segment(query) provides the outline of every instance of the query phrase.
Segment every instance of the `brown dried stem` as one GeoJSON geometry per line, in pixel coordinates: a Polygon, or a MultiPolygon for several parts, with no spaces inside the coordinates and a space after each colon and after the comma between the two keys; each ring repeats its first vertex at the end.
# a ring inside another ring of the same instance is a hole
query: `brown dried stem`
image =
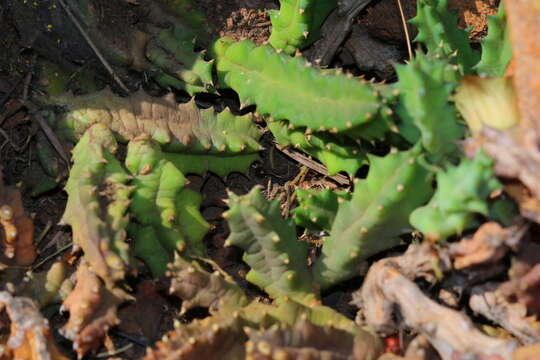
{"type": "Polygon", "coordinates": [[[476,329],[470,319],[460,312],[442,306],[427,297],[412,280],[416,274],[414,269],[419,269],[425,271],[430,258],[433,265],[436,261],[436,257],[427,245],[420,246],[412,245],[404,255],[381,260],[372,266],[360,291],[360,296],[367,322],[371,326],[380,332],[391,333],[396,332],[398,325],[394,322],[395,314],[402,316],[407,326],[425,335],[437,351],[443,360],[453,360],[474,357],[478,359],[491,359],[496,355],[503,359],[511,359],[511,354],[518,344],[514,341],[492,338],[485,335],[476,329]]]}

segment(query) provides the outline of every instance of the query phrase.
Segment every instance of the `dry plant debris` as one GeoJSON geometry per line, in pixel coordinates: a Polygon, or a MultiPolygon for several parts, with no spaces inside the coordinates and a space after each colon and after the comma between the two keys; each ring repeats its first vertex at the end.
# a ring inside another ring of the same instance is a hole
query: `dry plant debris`
{"type": "Polygon", "coordinates": [[[397,325],[394,320],[398,316],[402,316],[405,324],[427,337],[443,360],[458,359],[464,356],[473,356],[479,359],[488,359],[494,356],[499,356],[503,359],[511,359],[511,355],[518,345],[515,341],[491,338],[481,333],[465,315],[458,311],[441,306],[426,296],[413,281],[414,277],[421,271],[427,271],[435,265],[430,247],[411,246],[405,254],[401,256],[381,260],[372,266],[362,287],[359,297],[367,323],[380,331],[391,334],[397,330],[397,325]]]}

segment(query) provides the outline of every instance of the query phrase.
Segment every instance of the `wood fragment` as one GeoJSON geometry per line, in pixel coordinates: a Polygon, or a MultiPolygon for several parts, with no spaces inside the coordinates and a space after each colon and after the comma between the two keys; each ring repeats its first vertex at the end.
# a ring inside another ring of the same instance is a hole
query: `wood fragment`
{"type": "MultiPolygon", "coordinates": [[[[418,262],[418,258],[427,259],[432,252],[428,246],[411,245],[405,255],[380,260],[371,267],[360,291],[360,296],[368,325],[383,333],[392,333],[397,330],[396,317],[403,317],[404,322],[411,328],[427,337],[443,360],[467,359],[471,358],[482,359],[492,359],[496,356],[501,359],[511,359],[511,355],[517,346],[516,341],[492,338],[482,333],[475,328],[471,320],[461,312],[444,307],[427,297],[412,280],[416,275],[410,271],[416,269],[425,269],[427,262],[418,262]]],[[[432,255],[432,261],[436,259],[436,255],[432,255]]]]}
{"type": "Polygon", "coordinates": [[[540,324],[535,317],[527,317],[527,310],[525,306],[519,303],[509,303],[502,294],[498,290],[501,284],[492,282],[474,287],[471,292],[471,296],[469,300],[469,306],[475,312],[498,324],[518,338],[523,344],[527,345],[540,342],[540,324]]]}

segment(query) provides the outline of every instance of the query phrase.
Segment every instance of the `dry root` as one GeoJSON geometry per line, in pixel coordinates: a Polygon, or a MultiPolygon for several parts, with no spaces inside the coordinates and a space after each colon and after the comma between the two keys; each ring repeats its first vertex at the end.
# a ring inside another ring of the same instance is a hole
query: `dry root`
{"type": "Polygon", "coordinates": [[[487,284],[474,287],[469,301],[469,305],[471,309],[503,327],[514,335],[524,344],[531,344],[540,342],[540,324],[534,316],[526,317],[526,307],[518,303],[509,304],[498,290],[500,284],[495,283],[487,283],[487,284]]]}
{"type": "Polygon", "coordinates": [[[402,316],[407,326],[421,333],[428,338],[443,360],[452,360],[469,358],[473,357],[477,359],[493,359],[496,355],[501,359],[511,359],[511,354],[518,344],[514,341],[492,338],[485,335],[476,329],[470,319],[460,312],[442,306],[425,296],[415,283],[411,280],[418,272],[413,269],[426,270],[424,266],[431,261],[433,265],[437,259],[435,255],[427,244],[421,246],[411,246],[407,252],[401,256],[381,260],[371,267],[359,295],[362,301],[365,316],[368,324],[377,330],[384,333],[394,333],[397,329],[397,325],[394,319],[397,315],[402,316]]]}

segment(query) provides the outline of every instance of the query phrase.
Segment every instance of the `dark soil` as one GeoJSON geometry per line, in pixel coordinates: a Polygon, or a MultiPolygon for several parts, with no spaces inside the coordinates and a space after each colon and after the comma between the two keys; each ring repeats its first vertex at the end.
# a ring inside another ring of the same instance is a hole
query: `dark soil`
{"type": "Polygon", "coordinates": [[[208,19],[212,19],[210,26],[213,37],[221,37],[225,36],[230,37],[236,40],[249,39],[260,45],[269,38],[271,29],[271,24],[266,10],[278,8],[277,1],[269,0],[226,0],[217,2],[212,0],[201,0],[200,5],[208,19]]]}

